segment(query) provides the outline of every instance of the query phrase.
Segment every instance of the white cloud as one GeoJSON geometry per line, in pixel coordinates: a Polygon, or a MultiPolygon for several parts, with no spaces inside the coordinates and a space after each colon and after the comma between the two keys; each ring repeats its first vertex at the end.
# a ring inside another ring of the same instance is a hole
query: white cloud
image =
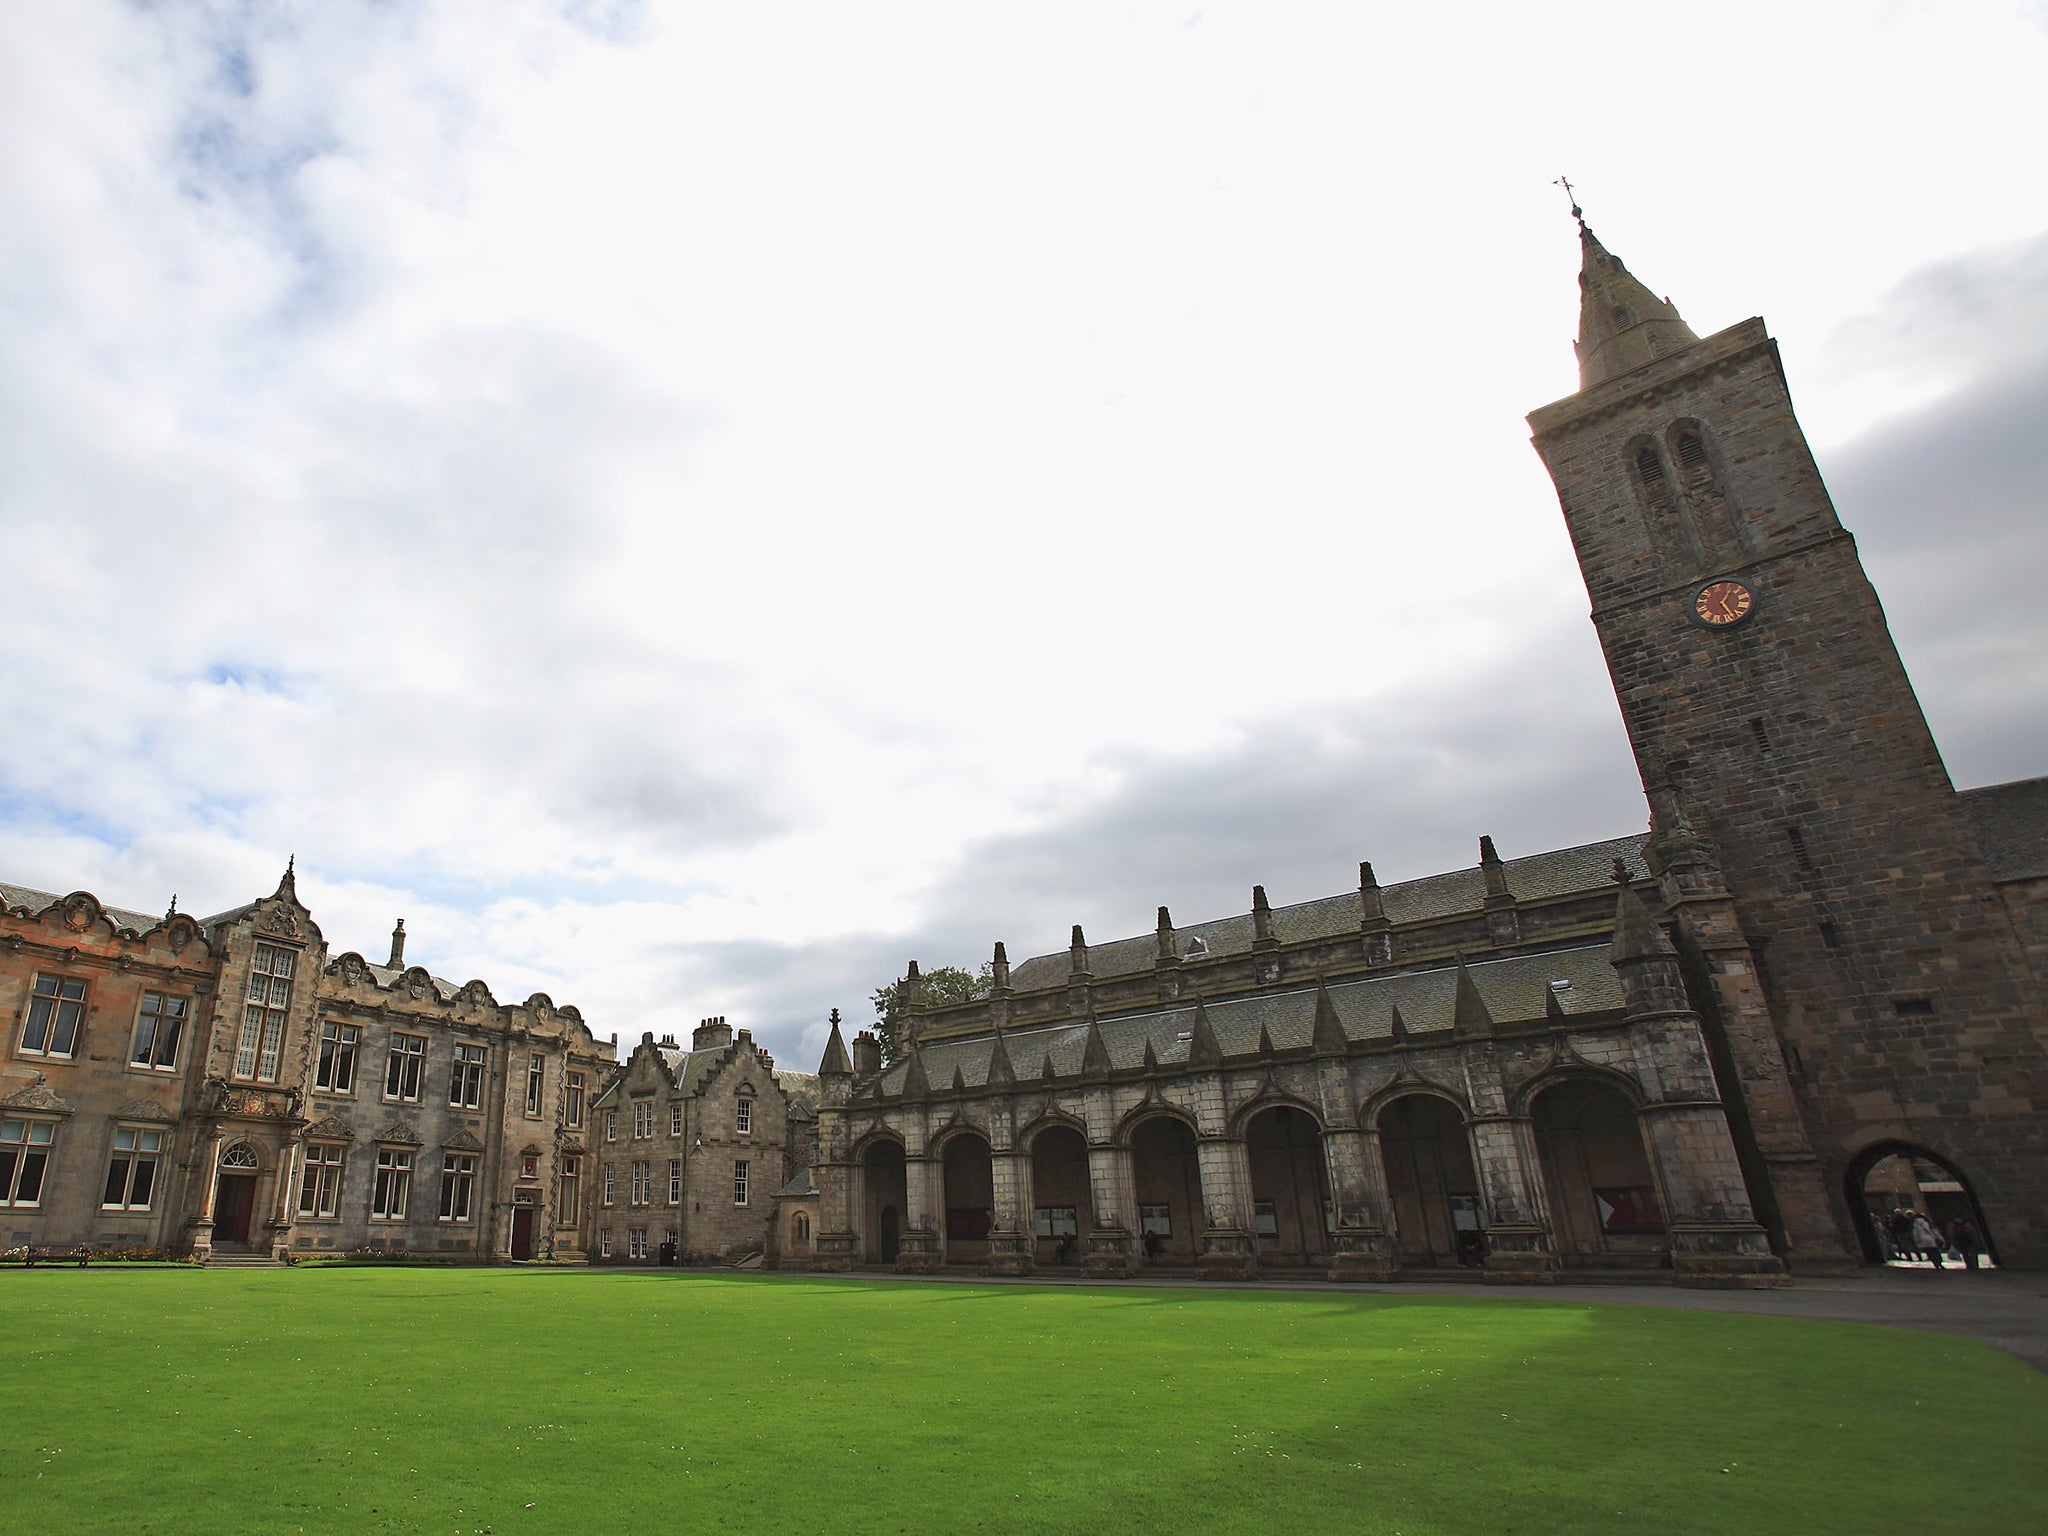
{"type": "MultiPolygon", "coordinates": [[[[0,855],[10,878],[204,910],[267,891],[291,851],[331,943],[377,955],[402,910],[420,962],[515,997],[540,986],[626,1037],[723,1012],[798,1053],[908,956],[975,961],[996,934],[1152,902],[1224,901],[1358,858],[1462,860],[1471,837],[1595,836],[1641,819],[1555,505],[1519,418],[1572,388],[1574,242],[1554,176],[1570,171],[1602,236],[1705,331],[1763,309],[1782,338],[1808,430],[1854,472],[1874,423],[1912,419],[1925,473],[2043,359],[2037,309],[2043,35],[2024,7],[1422,8],[649,8],[621,3],[142,7],[84,1],[0,16],[0,460],[13,730],[0,744],[0,855]],[[1486,753],[1484,715],[1523,709],[1536,678],[1556,679],[1552,744],[1486,753]],[[1411,828],[1399,854],[1352,846],[1342,786],[1355,779],[1380,823],[1411,828]]],[[[1979,678],[1994,635],[1972,613],[1947,585],[1887,595],[1936,718],[1986,764],[2034,750],[1979,678]]],[[[1878,504],[1864,549],[1877,569],[1901,520],[1878,504]]]]}

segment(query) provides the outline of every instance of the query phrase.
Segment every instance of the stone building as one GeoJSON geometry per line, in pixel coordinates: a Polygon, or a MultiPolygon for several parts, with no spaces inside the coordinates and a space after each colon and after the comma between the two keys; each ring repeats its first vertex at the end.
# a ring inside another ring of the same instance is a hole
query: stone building
{"type": "Polygon", "coordinates": [[[805,1101],[815,1095],[803,1074],[777,1074],[771,1054],[719,1016],[700,1023],[687,1050],[650,1032],[596,1096],[596,1183],[589,1223],[597,1262],[730,1261],[765,1254],[771,1243],[777,1194],[796,1173],[795,1162],[808,1156],[814,1118],[805,1101]]]}
{"type": "Polygon", "coordinates": [[[498,1003],[481,980],[457,985],[405,964],[402,921],[384,966],[351,951],[333,959],[288,870],[274,895],[207,919],[170,911],[161,918],[106,907],[93,896],[0,887],[0,1012],[10,1025],[0,1082],[0,1246],[266,1255],[370,1248],[486,1259],[581,1253],[589,1105],[614,1063],[575,1010],[537,994],[518,1004],[498,1003]]]}
{"type": "Polygon", "coordinates": [[[1693,1284],[1753,1284],[1882,1258],[1862,1188],[1872,1169],[1900,1155],[1945,1173],[2003,1263],[2048,1266],[2048,780],[1954,792],[1876,601],[1795,421],[1775,344],[1757,319],[1701,339],[1582,227],[1581,390],[1529,418],[1556,486],[1652,813],[1649,834],[1505,862],[1484,838],[1477,868],[1380,889],[1364,865],[1358,891],[1276,910],[1255,886],[1249,914],[1142,936],[1008,965],[998,944],[987,998],[925,1009],[914,964],[905,980],[907,1051],[885,1069],[874,1037],[833,1034],[821,1067],[816,1264],[977,1264],[1005,1274],[1066,1262],[1103,1275],[1174,1263],[1229,1277],[1277,1264],[1380,1279],[1413,1267],[1478,1266],[1493,1280],[1545,1280],[1578,1268],[1656,1267],[1693,1284]]]}

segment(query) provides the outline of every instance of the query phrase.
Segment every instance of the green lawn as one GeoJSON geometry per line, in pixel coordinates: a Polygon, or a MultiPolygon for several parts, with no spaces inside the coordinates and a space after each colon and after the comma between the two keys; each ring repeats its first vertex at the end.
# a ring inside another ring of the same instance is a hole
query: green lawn
{"type": "Polygon", "coordinates": [[[2041,1473],[2048,1464],[2048,1378],[1986,1347],[1945,1337],[1844,1325],[1524,1300],[1178,1289],[1031,1288],[618,1272],[331,1270],[208,1272],[49,1269],[0,1272],[0,1530],[15,1536],[95,1532],[410,1532],[550,1536],[685,1531],[870,1532],[1481,1533],[2035,1532],[2043,1528],[2041,1473]]]}

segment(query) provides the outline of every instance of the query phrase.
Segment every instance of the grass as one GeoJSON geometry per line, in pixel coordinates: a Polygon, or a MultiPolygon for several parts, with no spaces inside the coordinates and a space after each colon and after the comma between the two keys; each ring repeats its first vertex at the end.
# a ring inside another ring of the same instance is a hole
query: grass
{"type": "Polygon", "coordinates": [[[38,1271],[0,1273],[0,1530],[19,1536],[80,1533],[405,1532],[554,1536],[642,1531],[1455,1533],[2037,1531],[2048,1446],[2048,1378],[1985,1346],[1939,1336],[1837,1324],[1531,1300],[1176,1289],[1033,1288],[627,1272],[334,1270],[284,1272],[38,1271]]]}

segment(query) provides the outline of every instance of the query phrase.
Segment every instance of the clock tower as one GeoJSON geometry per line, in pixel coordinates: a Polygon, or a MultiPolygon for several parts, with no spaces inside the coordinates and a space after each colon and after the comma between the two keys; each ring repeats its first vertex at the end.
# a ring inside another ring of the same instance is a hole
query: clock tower
{"type": "Polygon", "coordinates": [[[1895,649],[1881,608],[1794,417],[1777,347],[1759,318],[1701,337],[1606,250],[1582,220],[1580,391],[1531,415],[1534,443],[1555,482],[1654,821],[1653,861],[1709,1034],[1758,1211],[1794,1268],[1823,1269],[1871,1254],[1873,1235],[1860,1197],[1863,1173],[1889,1150],[1931,1154],[1966,1179],[2008,1261],[2048,1264],[2042,998],[1895,649]]]}

